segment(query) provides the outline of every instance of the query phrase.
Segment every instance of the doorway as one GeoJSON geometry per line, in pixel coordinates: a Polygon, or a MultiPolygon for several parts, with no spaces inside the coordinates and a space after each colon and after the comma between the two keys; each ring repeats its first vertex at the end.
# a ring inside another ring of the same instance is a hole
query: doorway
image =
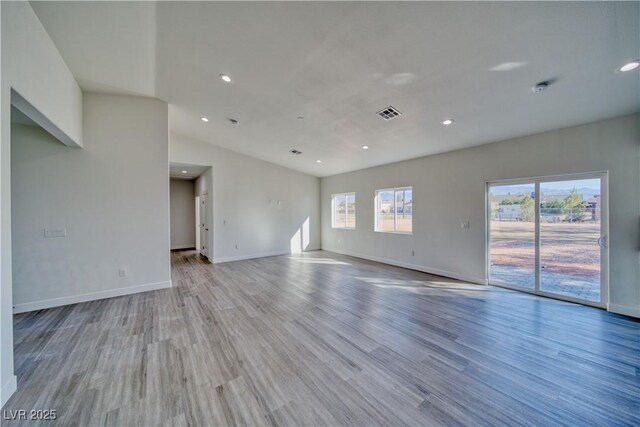
{"type": "Polygon", "coordinates": [[[181,187],[186,188],[187,181],[191,185],[189,190],[177,192],[175,198],[171,190],[170,198],[175,199],[175,203],[171,200],[171,221],[172,249],[196,249],[198,253],[209,259],[213,256],[211,244],[213,237],[209,227],[213,223],[211,202],[210,197],[212,185],[212,170],[210,166],[170,162],[169,169],[171,188],[179,186],[175,183],[182,183],[181,187]],[[189,236],[189,242],[178,246],[173,243],[174,237],[189,236]]]}
{"type": "Polygon", "coordinates": [[[488,275],[490,284],[507,287],[537,294],[584,304],[604,307],[608,301],[607,200],[607,173],[584,174],[487,183],[487,197],[488,275]]]}

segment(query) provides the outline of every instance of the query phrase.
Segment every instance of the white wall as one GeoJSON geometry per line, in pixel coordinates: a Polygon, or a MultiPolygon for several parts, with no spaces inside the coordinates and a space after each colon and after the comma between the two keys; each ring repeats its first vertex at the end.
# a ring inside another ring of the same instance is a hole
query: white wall
{"type": "Polygon", "coordinates": [[[596,171],[609,171],[610,235],[610,311],[640,316],[640,115],[632,115],[457,151],[373,168],[321,179],[322,249],[375,259],[481,283],[486,282],[485,253],[485,182],[497,180],[596,171]],[[413,185],[414,209],[413,235],[374,233],[374,190],[405,185],[413,185]],[[356,195],[357,230],[331,229],[331,194],[354,191],[356,195]],[[460,222],[470,221],[471,229],[460,229],[460,222]]]}
{"type": "Polygon", "coordinates": [[[221,262],[296,251],[318,249],[320,245],[319,179],[311,176],[179,135],[171,133],[170,160],[177,163],[207,165],[212,167],[196,183],[196,194],[208,191],[211,207],[213,227],[210,227],[210,255],[214,262],[221,262]]]}
{"type": "Polygon", "coordinates": [[[74,149],[61,145],[47,133],[36,127],[18,125],[13,127],[12,147],[13,241],[13,298],[16,312],[24,311],[170,286],[169,233],[168,122],[168,104],[154,99],[114,95],[84,94],[84,149],[74,149]],[[44,228],[66,229],[66,237],[44,238],[44,228]],[[119,269],[126,269],[126,277],[119,277],[119,269]]]}
{"type": "Polygon", "coordinates": [[[44,118],[71,142],[82,146],[82,93],[51,40],[33,11],[28,2],[0,2],[1,59],[0,76],[1,86],[0,121],[0,272],[0,405],[4,403],[15,389],[16,381],[13,371],[12,281],[11,260],[11,184],[10,163],[11,141],[10,111],[11,93],[12,88],[16,91],[44,118]]]}
{"type": "Polygon", "coordinates": [[[170,231],[171,249],[195,248],[195,195],[194,181],[190,180],[176,179],[170,179],[170,221],[171,227],[170,231]]]}
{"type": "Polygon", "coordinates": [[[62,131],[61,137],[67,137],[78,145],[82,146],[82,93],[77,83],[51,39],[33,11],[28,2],[2,2],[2,65],[3,77],[12,89],[16,91],[44,116],[62,131]]]}

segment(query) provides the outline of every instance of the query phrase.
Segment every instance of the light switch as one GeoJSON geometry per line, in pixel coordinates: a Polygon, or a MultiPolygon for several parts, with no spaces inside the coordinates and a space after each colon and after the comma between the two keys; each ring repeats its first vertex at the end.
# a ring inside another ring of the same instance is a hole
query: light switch
{"type": "Polygon", "coordinates": [[[44,232],[44,236],[47,237],[66,237],[66,228],[62,228],[64,229],[45,229],[44,232]]]}

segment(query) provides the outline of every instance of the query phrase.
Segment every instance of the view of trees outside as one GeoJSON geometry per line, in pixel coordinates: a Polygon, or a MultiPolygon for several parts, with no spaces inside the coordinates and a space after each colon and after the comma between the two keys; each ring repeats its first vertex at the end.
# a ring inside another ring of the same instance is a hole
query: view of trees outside
{"type": "MultiPolygon", "coordinates": [[[[599,246],[601,213],[600,178],[557,182],[540,182],[540,230],[541,290],[593,301],[600,301],[600,285],[601,251],[599,246]]],[[[492,280],[531,288],[535,287],[535,184],[518,185],[491,186],[489,197],[491,206],[490,231],[490,275],[492,280]]]]}
{"type": "Polygon", "coordinates": [[[512,186],[499,186],[491,187],[489,195],[491,210],[490,235],[490,280],[535,289],[535,235],[534,212],[534,200],[535,184],[527,184],[511,189],[512,186]]]}
{"type": "Polygon", "coordinates": [[[594,301],[600,301],[601,248],[598,241],[601,235],[601,208],[600,179],[571,181],[572,187],[568,195],[543,196],[547,193],[552,193],[554,183],[540,183],[540,190],[542,197],[541,205],[540,242],[540,261],[541,265],[540,284],[541,290],[594,301]]]}

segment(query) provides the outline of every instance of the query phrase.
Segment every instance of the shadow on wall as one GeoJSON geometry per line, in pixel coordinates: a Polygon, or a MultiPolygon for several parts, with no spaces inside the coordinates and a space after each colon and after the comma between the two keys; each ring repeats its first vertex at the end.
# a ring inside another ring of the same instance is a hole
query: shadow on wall
{"type": "Polygon", "coordinates": [[[309,217],[307,217],[300,228],[297,229],[290,241],[290,249],[291,253],[300,253],[308,249],[310,242],[310,234],[309,217]]]}

